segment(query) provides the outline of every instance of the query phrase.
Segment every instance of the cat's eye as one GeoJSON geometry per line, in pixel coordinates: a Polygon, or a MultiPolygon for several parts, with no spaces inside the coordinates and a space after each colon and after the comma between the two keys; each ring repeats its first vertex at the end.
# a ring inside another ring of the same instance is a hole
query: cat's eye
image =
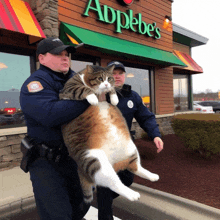
{"type": "Polygon", "coordinates": [[[103,78],[101,77],[98,78],[99,81],[103,81],[103,78]]]}
{"type": "Polygon", "coordinates": [[[109,77],[108,80],[109,82],[113,80],[113,77],[109,77]]]}

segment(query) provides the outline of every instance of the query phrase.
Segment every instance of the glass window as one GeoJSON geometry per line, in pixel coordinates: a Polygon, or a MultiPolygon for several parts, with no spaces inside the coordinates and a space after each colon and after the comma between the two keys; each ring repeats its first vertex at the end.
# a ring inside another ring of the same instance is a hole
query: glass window
{"type": "Polygon", "coordinates": [[[25,126],[24,118],[20,108],[19,98],[20,94],[20,90],[22,85],[26,79],[30,76],[30,57],[28,56],[18,55],[7,53],[0,52],[0,129],[6,128],[10,127],[25,126]]]}
{"type": "Polygon", "coordinates": [[[87,65],[93,65],[93,62],[80,61],[76,60],[71,60],[71,68],[74,72],[78,72],[87,67],[85,66],[87,65]]]}
{"type": "Polygon", "coordinates": [[[125,83],[130,85],[132,86],[132,90],[136,91],[142,98],[144,104],[149,108],[150,108],[150,87],[149,74],[149,70],[145,69],[142,69],[136,68],[127,67],[125,68],[126,72],[126,76],[125,83]]]}
{"type": "Polygon", "coordinates": [[[175,111],[184,111],[189,110],[188,87],[188,75],[178,74],[174,74],[173,77],[173,81],[174,99],[174,103],[175,111]]]}

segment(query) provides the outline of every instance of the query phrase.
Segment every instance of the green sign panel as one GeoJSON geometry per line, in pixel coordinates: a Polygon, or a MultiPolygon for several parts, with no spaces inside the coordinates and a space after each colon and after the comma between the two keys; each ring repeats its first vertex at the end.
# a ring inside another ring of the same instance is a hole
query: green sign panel
{"type": "Polygon", "coordinates": [[[156,21],[151,24],[147,24],[146,22],[142,21],[142,15],[143,14],[139,13],[134,16],[133,11],[134,10],[128,9],[126,13],[119,10],[115,10],[112,8],[106,5],[101,6],[99,2],[99,0],[88,0],[88,1],[87,5],[83,14],[85,16],[89,16],[89,11],[94,11],[97,13],[97,17],[99,21],[110,24],[116,24],[116,29],[114,30],[118,33],[122,33],[122,29],[127,29],[140,34],[145,35],[148,37],[152,37],[156,39],[161,39],[160,28],[156,26],[156,21]]]}

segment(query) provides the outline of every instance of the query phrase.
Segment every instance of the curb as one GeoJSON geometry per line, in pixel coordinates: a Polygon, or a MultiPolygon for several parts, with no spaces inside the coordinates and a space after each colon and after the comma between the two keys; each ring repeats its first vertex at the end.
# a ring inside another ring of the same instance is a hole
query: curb
{"type": "MultiPolygon", "coordinates": [[[[113,206],[126,212],[134,214],[143,219],[152,220],[203,220],[220,220],[220,210],[200,203],[177,196],[167,193],[134,183],[133,183],[131,187],[134,190],[140,192],[141,196],[140,200],[136,202],[132,202],[120,196],[114,200],[113,206]]],[[[0,207],[0,220],[9,220],[11,217],[36,208],[34,196],[29,196],[4,205],[0,207]]]]}
{"type": "Polygon", "coordinates": [[[8,220],[12,217],[22,213],[23,212],[34,209],[36,207],[35,200],[34,196],[28,196],[30,197],[22,198],[20,199],[4,205],[2,206],[0,206],[0,220],[8,220]]]}
{"type": "Polygon", "coordinates": [[[118,197],[114,202],[114,206],[123,210],[132,212],[136,214],[142,218],[146,218],[149,220],[202,220],[220,220],[220,209],[215,208],[190,200],[154,189],[134,183],[133,183],[131,187],[133,190],[138,191],[141,195],[140,201],[135,202],[131,202],[122,197],[118,197]]]}

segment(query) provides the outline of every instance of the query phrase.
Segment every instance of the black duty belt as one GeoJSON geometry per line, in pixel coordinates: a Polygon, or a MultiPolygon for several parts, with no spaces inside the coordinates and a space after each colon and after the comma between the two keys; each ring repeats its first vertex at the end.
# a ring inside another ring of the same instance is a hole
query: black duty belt
{"type": "Polygon", "coordinates": [[[21,151],[23,154],[23,155],[20,167],[26,174],[29,170],[29,166],[38,158],[41,157],[45,158],[50,161],[53,161],[58,162],[63,159],[67,159],[65,158],[69,155],[66,146],[61,144],[61,145],[54,148],[51,148],[47,146],[44,144],[38,144],[34,143],[34,140],[28,136],[26,136],[21,142],[21,151]]]}
{"type": "Polygon", "coordinates": [[[58,149],[53,149],[48,147],[44,144],[38,144],[35,149],[38,152],[36,152],[39,157],[43,157],[50,161],[58,162],[62,159],[67,157],[68,155],[68,153],[66,149],[63,148],[65,147],[61,147],[58,149]]]}

